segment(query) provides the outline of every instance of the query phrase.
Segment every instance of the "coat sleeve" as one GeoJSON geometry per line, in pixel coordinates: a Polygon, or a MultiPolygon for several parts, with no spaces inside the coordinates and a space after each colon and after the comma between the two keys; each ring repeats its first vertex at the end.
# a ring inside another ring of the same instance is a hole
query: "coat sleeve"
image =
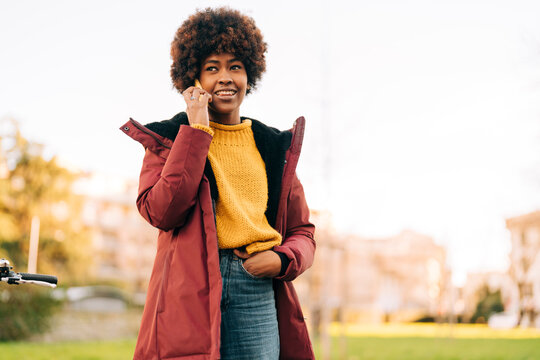
{"type": "Polygon", "coordinates": [[[275,278],[276,280],[291,281],[300,275],[311,266],[313,262],[316,245],[314,237],[315,226],[309,220],[310,212],[307,205],[302,185],[295,174],[287,204],[287,217],[285,238],[280,246],[275,246],[272,250],[285,254],[289,260],[288,266],[284,274],[275,278]]]}
{"type": "Polygon", "coordinates": [[[162,230],[168,231],[183,224],[196,200],[199,185],[201,181],[212,136],[206,132],[184,125],[180,128],[169,154],[166,159],[147,148],[144,159],[140,177],[137,203],[137,207],[142,216],[152,225],[162,230]]]}

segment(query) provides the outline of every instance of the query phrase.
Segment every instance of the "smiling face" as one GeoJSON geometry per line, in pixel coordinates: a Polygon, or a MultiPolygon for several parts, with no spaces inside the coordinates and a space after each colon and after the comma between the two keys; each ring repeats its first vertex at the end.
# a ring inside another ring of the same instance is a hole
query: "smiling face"
{"type": "Polygon", "coordinates": [[[209,104],[209,116],[211,121],[218,122],[224,124],[235,124],[240,123],[240,106],[245,96],[247,88],[247,76],[244,64],[233,55],[228,53],[221,54],[213,54],[208,57],[202,62],[201,67],[200,81],[203,89],[211,94],[212,100],[209,104]]]}

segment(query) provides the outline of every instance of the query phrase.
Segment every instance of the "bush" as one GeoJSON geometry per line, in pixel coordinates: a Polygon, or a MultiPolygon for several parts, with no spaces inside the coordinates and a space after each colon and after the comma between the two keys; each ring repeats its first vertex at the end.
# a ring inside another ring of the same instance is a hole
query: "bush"
{"type": "Polygon", "coordinates": [[[471,319],[471,323],[486,323],[491,315],[495,313],[504,312],[504,306],[502,302],[500,289],[492,293],[487,286],[483,286],[478,292],[480,301],[477,304],[475,312],[471,319]]]}
{"type": "Polygon", "coordinates": [[[7,286],[0,286],[0,341],[17,340],[28,338],[30,335],[43,332],[48,329],[51,317],[61,304],[61,302],[53,298],[49,289],[42,289],[29,286],[5,285],[7,286]]]}
{"type": "Polygon", "coordinates": [[[425,315],[413,321],[413,322],[428,323],[434,323],[436,320],[433,316],[429,315],[425,315]]]}

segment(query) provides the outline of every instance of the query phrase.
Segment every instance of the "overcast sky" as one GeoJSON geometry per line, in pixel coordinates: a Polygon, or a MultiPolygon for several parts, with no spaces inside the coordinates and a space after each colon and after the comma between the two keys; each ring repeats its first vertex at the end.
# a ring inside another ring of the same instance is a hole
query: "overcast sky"
{"type": "Polygon", "coordinates": [[[48,154],[59,156],[66,164],[123,178],[137,178],[143,154],[142,147],[117,130],[130,116],[143,123],[169,118],[186,107],[181,97],[171,86],[169,49],[175,30],[196,8],[226,4],[252,15],[268,41],[267,71],[257,91],[245,99],[243,114],[286,130],[299,115],[307,118],[306,137],[298,171],[312,208],[331,210],[337,230],[367,236],[389,236],[407,228],[433,236],[436,242],[447,247],[455,284],[462,284],[468,271],[506,270],[510,241],[504,219],[540,208],[540,2],[536,1],[271,1],[192,2],[170,1],[0,1],[0,117],[15,117],[21,124],[25,135],[46,145],[48,154]]]}

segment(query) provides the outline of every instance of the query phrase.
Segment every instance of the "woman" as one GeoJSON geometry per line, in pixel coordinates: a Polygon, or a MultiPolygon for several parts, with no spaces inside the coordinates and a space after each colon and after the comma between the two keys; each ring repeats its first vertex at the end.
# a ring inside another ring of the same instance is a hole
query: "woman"
{"type": "Polygon", "coordinates": [[[302,187],[295,173],[303,136],[304,118],[298,118],[292,130],[281,132],[255,120],[240,117],[240,107],[244,98],[256,85],[265,69],[266,44],[253,19],[229,8],[208,9],[190,16],[177,31],[171,50],[173,62],[171,69],[173,84],[184,97],[187,109],[168,120],[142,125],[131,119],[121,129],[144,146],[146,151],[141,172],[137,205],[142,216],[151,224],[160,229],[155,260],[134,357],[141,359],[313,359],[314,355],[300,306],[291,281],[311,266],[315,250],[314,227],[309,221],[309,212],[302,187]]]}

